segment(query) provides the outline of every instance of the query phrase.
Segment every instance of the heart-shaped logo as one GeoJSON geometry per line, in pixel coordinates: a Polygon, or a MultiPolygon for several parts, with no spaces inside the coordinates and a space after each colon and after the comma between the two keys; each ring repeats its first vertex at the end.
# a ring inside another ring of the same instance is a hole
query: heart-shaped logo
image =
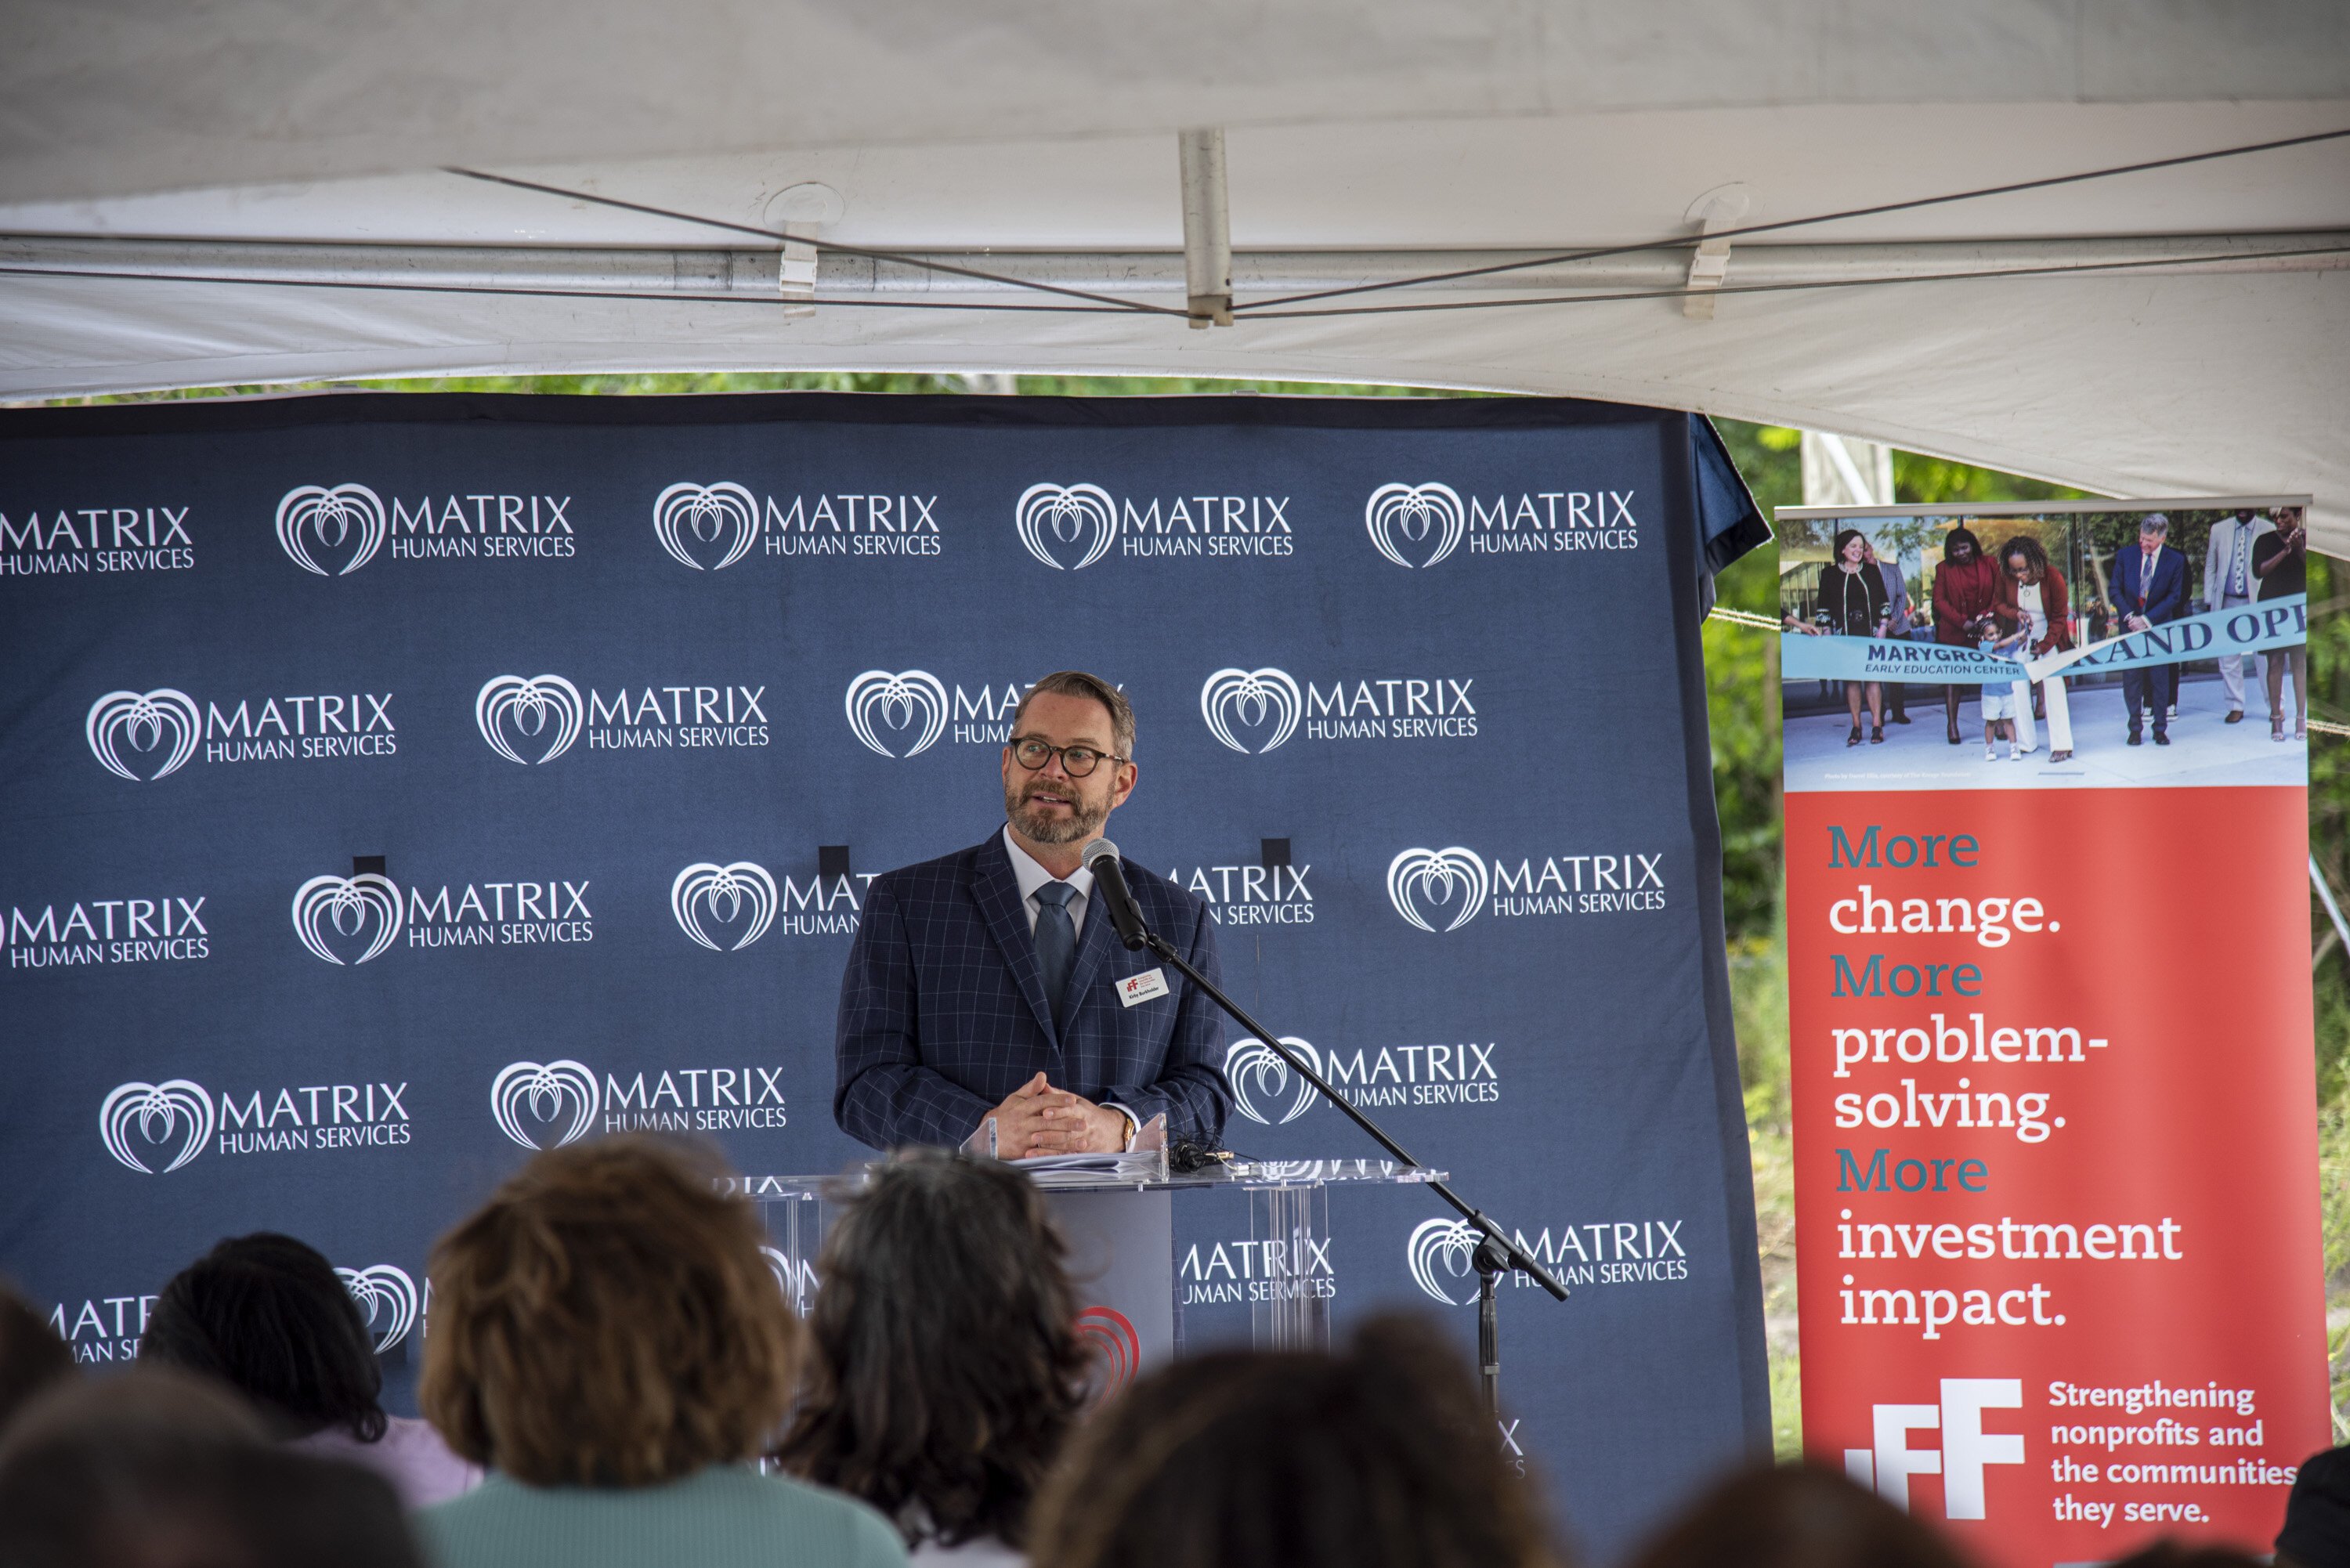
{"type": "Polygon", "coordinates": [[[310,878],[296,892],[291,909],[294,929],[305,949],[322,961],[339,966],[367,963],[385,951],[397,937],[405,920],[400,891],[387,877],[373,872],[347,877],[329,874],[310,878]]]}
{"type": "Polygon", "coordinates": [[[1105,489],[1092,483],[1063,484],[1040,482],[1024,492],[1015,506],[1015,526],[1022,544],[1034,557],[1055,569],[1079,570],[1097,563],[1109,550],[1118,530],[1116,503],[1105,489]]]}
{"type": "Polygon", "coordinates": [[[1381,485],[1371,493],[1366,506],[1366,521],[1371,542],[1384,557],[1401,566],[1424,568],[1439,565],[1453,552],[1465,534],[1466,512],[1457,493],[1445,484],[1433,482],[1417,485],[1392,483],[1381,485]]]}
{"type": "Polygon", "coordinates": [[[110,772],[133,783],[158,780],[177,771],[192,758],[203,734],[203,718],[192,697],[174,689],[163,688],[142,692],[120,691],[105,693],[91,705],[85,721],[85,737],[95,758],[110,772]]]}
{"type": "Polygon", "coordinates": [[[494,752],[520,765],[544,764],[562,755],[576,741],[585,722],[585,705],[574,683],[558,675],[543,674],[527,678],[513,675],[495,675],[482,686],[476,699],[476,727],[494,752]]]}
{"type": "Polygon", "coordinates": [[[355,483],[326,487],[307,484],[290,491],[280,500],[276,515],[276,533],[283,549],[298,566],[317,576],[346,576],[364,566],[378,552],[388,532],[384,506],[371,488],[355,483]],[[329,569],[338,558],[342,563],[338,570],[329,569]]]}
{"type": "Polygon", "coordinates": [[[601,1100],[594,1072],[577,1061],[566,1059],[545,1064],[525,1061],[511,1064],[495,1075],[490,1094],[494,1116],[501,1130],[515,1143],[533,1149],[566,1145],[584,1136],[592,1125],[601,1100]],[[539,1141],[546,1134],[553,1134],[552,1144],[539,1141]]]}
{"type": "MultiPolygon", "coordinates": [[[[1284,1125],[1305,1114],[1320,1096],[1317,1090],[1262,1040],[1251,1037],[1236,1041],[1228,1050],[1223,1072],[1237,1107],[1246,1118],[1264,1126],[1284,1125]]],[[[1280,1043],[1318,1073],[1322,1069],[1315,1048],[1303,1038],[1284,1036],[1280,1043]]]]}
{"type": "Polygon", "coordinates": [[[654,531],[660,545],[672,558],[693,570],[722,570],[738,562],[749,552],[761,532],[758,499],[745,486],[727,481],[706,485],[688,482],[671,484],[660,493],[654,504],[654,531]]]}
{"type": "Polygon", "coordinates": [[[214,1127],[213,1103],[203,1086],[190,1080],[175,1079],[158,1084],[134,1080],[116,1086],[104,1099],[99,1118],[102,1140],[109,1154],[124,1166],[142,1173],[157,1173],[142,1156],[163,1159],[163,1174],[180,1168],[202,1153],[214,1127]]]}
{"type": "Polygon", "coordinates": [[[1444,920],[1443,931],[1456,930],[1481,912],[1490,887],[1488,873],[1482,858],[1472,850],[1456,846],[1440,850],[1417,847],[1406,849],[1392,859],[1386,881],[1392,906],[1408,921],[1424,930],[1437,931],[1436,920],[1444,920]]]}
{"type": "Polygon", "coordinates": [[[951,707],[944,684],[936,677],[920,669],[896,672],[876,670],[855,676],[846,693],[846,711],[850,727],[860,742],[879,755],[906,759],[927,750],[942,736],[951,707]]]}

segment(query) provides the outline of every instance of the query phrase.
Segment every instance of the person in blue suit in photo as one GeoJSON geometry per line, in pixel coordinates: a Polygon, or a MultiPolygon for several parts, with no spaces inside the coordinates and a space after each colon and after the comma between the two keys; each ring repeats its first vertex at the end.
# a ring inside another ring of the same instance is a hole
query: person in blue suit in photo
{"type": "MultiPolygon", "coordinates": [[[[2141,520],[2137,548],[2120,550],[2113,568],[2112,597],[2124,632],[2135,632],[2179,618],[2185,607],[2187,568],[2184,556],[2166,544],[2169,524],[2165,514],[2148,514],[2141,520]]],[[[2124,696],[2128,716],[2127,744],[2142,744],[2141,708],[2151,703],[2155,743],[2168,745],[2167,710],[2176,701],[2178,670],[2171,664],[2126,669],[2123,673],[2124,696]]]]}
{"type": "MultiPolygon", "coordinates": [[[[993,1118],[999,1157],[1124,1150],[1155,1116],[1165,1115],[1167,1137],[1216,1146],[1232,1100],[1222,1075],[1223,1029],[1211,1002],[1178,972],[1121,945],[1078,855],[1136,787],[1134,712],[1116,686],[1083,672],[1061,671],[1035,682],[1014,712],[1001,762],[1005,824],[973,846],[875,878],[844,975],[837,1031],[835,1116],[842,1130],[871,1147],[966,1144],[993,1118]]],[[[1213,924],[1204,902],[1174,883],[1126,862],[1125,874],[1144,920],[1212,982],[1219,973],[1213,924]]]]}

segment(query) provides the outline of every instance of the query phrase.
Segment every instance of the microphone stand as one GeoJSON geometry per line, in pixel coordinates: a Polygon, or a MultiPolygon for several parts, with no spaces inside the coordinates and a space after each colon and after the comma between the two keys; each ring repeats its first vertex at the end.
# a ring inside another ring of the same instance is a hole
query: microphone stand
{"type": "MultiPolygon", "coordinates": [[[[1513,1271],[1528,1274],[1557,1300],[1565,1301],[1569,1290],[1496,1222],[1456,1194],[1445,1181],[1427,1184],[1480,1235],[1472,1260],[1479,1276],[1479,1355],[1487,1413],[1498,1421],[1500,1359],[1496,1286],[1502,1273],[1513,1271]]],[[[1315,1069],[1291,1052],[1276,1033],[1253,1017],[1188,962],[1173,945],[1149,929],[1136,909],[1136,933],[1120,937],[1129,950],[1142,948],[1171,965],[1343,1113],[1400,1164],[1416,1168],[1420,1165],[1371,1117],[1347,1099],[1315,1069]]]]}

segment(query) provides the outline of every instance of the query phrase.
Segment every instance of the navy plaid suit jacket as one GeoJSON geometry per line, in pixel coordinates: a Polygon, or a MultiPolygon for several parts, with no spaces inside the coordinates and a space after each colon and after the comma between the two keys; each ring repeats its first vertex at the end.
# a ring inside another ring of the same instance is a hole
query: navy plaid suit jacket
{"type": "MultiPolygon", "coordinates": [[[[1097,1103],[1114,1099],[1145,1122],[1165,1112],[1170,1137],[1217,1144],[1232,1101],[1222,1074],[1223,1030],[1212,1002],[1170,968],[1168,995],[1128,1008],[1114,993],[1115,981],[1158,966],[1149,954],[1127,952],[1098,899],[1087,909],[1071,975],[1066,1039],[1055,1032],[1017,881],[999,830],[971,849],[881,875],[871,883],[843,981],[837,1034],[836,1120],[847,1134],[877,1149],[909,1144],[954,1146],[971,1137],[987,1113],[1041,1070],[1052,1084],[1097,1103]]],[[[1212,923],[1204,903],[1180,887],[1127,862],[1126,876],[1144,919],[1212,981],[1219,978],[1212,923]]]]}

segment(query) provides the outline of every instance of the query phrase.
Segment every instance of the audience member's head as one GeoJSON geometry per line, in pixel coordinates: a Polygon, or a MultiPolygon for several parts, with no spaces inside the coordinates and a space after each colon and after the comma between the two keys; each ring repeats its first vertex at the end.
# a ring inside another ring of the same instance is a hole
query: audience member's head
{"type": "Polygon", "coordinates": [[[2227,1547],[2184,1543],[2165,1540],[2108,1564],[2106,1568],[2262,1568],[2262,1560],[2227,1547]]]}
{"type": "Polygon", "coordinates": [[[1703,1495],[1635,1559],[1635,1568],[1961,1568],[1963,1560],[1950,1544],[1901,1510],[1833,1471],[1807,1465],[1754,1469],[1733,1476],[1703,1495]]]}
{"type": "Polygon", "coordinates": [[[1556,1561],[1530,1489],[1502,1464],[1493,1429],[1466,1368],[1431,1328],[1411,1319],[1386,1318],[1365,1324],[1343,1354],[1213,1354],[1178,1363],[1139,1381],[1083,1431],[1040,1500],[1031,1541],[1035,1568],[1531,1568],[1556,1561]]]}
{"type": "Polygon", "coordinates": [[[2350,1563],[2350,1448],[2334,1448],[2313,1456],[2301,1466],[2286,1503],[2283,1525],[2274,1542],[2275,1559],[2280,1567],[2315,1568],[2322,1564],[2350,1563]]]}
{"type": "Polygon", "coordinates": [[[0,1560],[16,1568],[421,1568],[396,1496],[385,1481],[355,1467],[272,1447],[257,1417],[224,1387],[168,1368],[141,1366],[119,1376],[55,1387],[33,1402],[0,1443],[0,1560]]]}
{"type": "Polygon", "coordinates": [[[265,1232],[226,1240],[168,1282],[157,1299],[140,1344],[140,1357],[222,1379],[253,1401],[283,1438],[297,1438],[334,1427],[370,1443],[383,1436],[387,1418],[380,1402],[381,1375],[369,1330],[356,1303],[325,1256],[293,1237],[265,1232]]]}
{"type": "Polygon", "coordinates": [[[828,1230],[820,1263],[822,1286],[810,1321],[816,1350],[807,1402],[777,1457],[790,1470],[871,1503],[915,1539],[931,1535],[948,1546],[986,1536],[1017,1546],[1024,1542],[1029,1503],[1083,1406],[1087,1355],[1074,1326],[1075,1302],[1065,1269],[1065,1246],[1032,1183],[1005,1166],[931,1150],[908,1153],[879,1168],[828,1230]]]}
{"type": "Polygon", "coordinates": [[[782,1420],[795,1388],[798,1328],[760,1251],[763,1231],[750,1203],[717,1190],[718,1166],[682,1146],[646,1136],[620,1136],[563,1147],[538,1156],[438,1244],[432,1257],[433,1305],[419,1395],[424,1413],[458,1455],[536,1486],[643,1487],[756,1455],[782,1420]]]}
{"type": "Polygon", "coordinates": [[[5,1431],[20,1407],[49,1385],[70,1376],[77,1370],[71,1351],[29,1303],[0,1281],[0,1431],[5,1431]]]}

